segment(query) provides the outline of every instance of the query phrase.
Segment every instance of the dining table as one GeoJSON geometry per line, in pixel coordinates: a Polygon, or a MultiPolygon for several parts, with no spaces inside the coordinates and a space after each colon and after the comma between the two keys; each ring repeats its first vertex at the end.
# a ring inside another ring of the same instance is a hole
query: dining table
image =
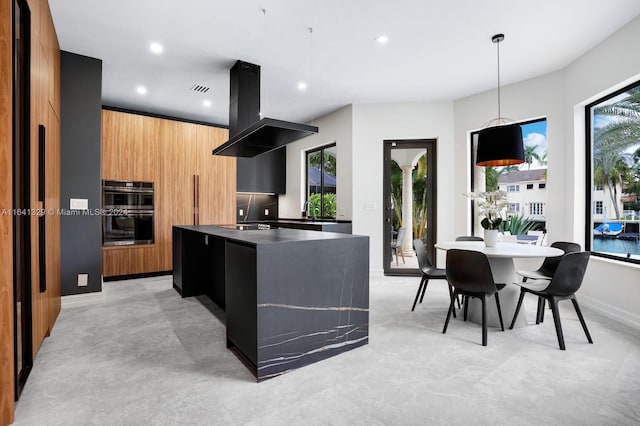
{"type": "MultiPolygon", "coordinates": [[[[520,291],[516,283],[522,282],[516,273],[514,259],[521,258],[540,258],[560,256],[564,254],[564,251],[553,247],[505,242],[498,242],[495,247],[487,247],[484,241],[444,241],[435,244],[435,248],[446,251],[452,249],[469,250],[484,253],[488,259],[495,283],[507,284],[499,293],[502,316],[505,327],[509,325],[513,317],[519,296],[520,291]]],[[[469,298],[467,313],[469,320],[480,324],[482,320],[481,302],[473,298],[469,298]]],[[[488,326],[500,327],[499,319],[494,298],[487,298],[487,322],[488,326]]],[[[522,305],[515,326],[526,326],[526,311],[522,305]]]]}

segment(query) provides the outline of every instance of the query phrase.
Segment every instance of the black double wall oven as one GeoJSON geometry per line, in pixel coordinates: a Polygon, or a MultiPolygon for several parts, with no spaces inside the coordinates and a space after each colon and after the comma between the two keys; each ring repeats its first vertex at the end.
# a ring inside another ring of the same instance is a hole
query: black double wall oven
{"type": "Polygon", "coordinates": [[[103,180],[102,184],[102,203],[104,212],[102,220],[103,234],[103,246],[129,245],[140,244],[152,244],[154,240],[154,182],[125,181],[103,180]]]}

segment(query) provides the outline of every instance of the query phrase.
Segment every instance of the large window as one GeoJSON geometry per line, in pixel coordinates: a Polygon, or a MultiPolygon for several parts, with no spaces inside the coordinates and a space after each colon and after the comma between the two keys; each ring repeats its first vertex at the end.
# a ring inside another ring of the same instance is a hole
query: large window
{"type": "MultiPolygon", "coordinates": [[[[525,162],[517,166],[497,167],[481,167],[475,166],[475,153],[477,141],[477,133],[472,133],[472,155],[471,174],[472,178],[471,187],[473,192],[494,191],[498,190],[506,192],[508,205],[504,215],[505,220],[501,226],[501,230],[508,231],[514,234],[520,234],[532,229],[546,229],[547,206],[546,183],[547,175],[546,171],[547,157],[547,122],[545,118],[520,123],[523,135],[525,162]]],[[[475,222],[479,219],[472,217],[472,230],[475,222]]]]}
{"type": "Polygon", "coordinates": [[[640,194],[640,82],[636,82],[591,104],[586,107],[587,129],[587,164],[586,217],[587,229],[586,242],[587,248],[597,255],[640,264],[640,204],[638,198],[640,194]]]}
{"type": "Polygon", "coordinates": [[[307,178],[306,211],[309,217],[332,218],[336,218],[336,163],[337,149],[335,144],[332,144],[308,151],[306,153],[307,178]]]}

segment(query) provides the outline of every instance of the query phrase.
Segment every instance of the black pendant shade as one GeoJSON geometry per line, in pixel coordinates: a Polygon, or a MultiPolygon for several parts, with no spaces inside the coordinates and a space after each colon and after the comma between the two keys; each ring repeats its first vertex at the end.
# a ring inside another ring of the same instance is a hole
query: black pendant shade
{"type": "Polygon", "coordinates": [[[493,126],[483,129],[478,132],[476,163],[477,166],[506,166],[524,163],[524,154],[522,130],[520,124],[514,123],[515,124],[493,126]]]}

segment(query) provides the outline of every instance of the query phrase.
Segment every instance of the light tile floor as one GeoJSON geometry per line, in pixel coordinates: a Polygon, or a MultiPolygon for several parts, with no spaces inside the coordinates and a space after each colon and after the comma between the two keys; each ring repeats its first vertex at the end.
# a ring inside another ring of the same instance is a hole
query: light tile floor
{"type": "Polygon", "coordinates": [[[370,343],[366,346],[258,384],[238,359],[225,348],[224,314],[205,298],[181,298],[172,288],[170,277],[105,283],[103,301],[63,309],[50,338],[43,344],[16,410],[16,425],[325,425],[414,425],[439,424],[546,425],[640,425],[640,332],[585,309],[583,310],[596,344],[588,344],[570,304],[563,305],[562,315],[567,351],[559,351],[551,318],[540,326],[532,325],[535,299],[525,298],[530,325],[505,332],[489,329],[489,346],[482,348],[480,326],[453,319],[445,336],[441,332],[449,299],[445,282],[432,281],[422,305],[409,312],[420,278],[371,276],[370,343]]]}

